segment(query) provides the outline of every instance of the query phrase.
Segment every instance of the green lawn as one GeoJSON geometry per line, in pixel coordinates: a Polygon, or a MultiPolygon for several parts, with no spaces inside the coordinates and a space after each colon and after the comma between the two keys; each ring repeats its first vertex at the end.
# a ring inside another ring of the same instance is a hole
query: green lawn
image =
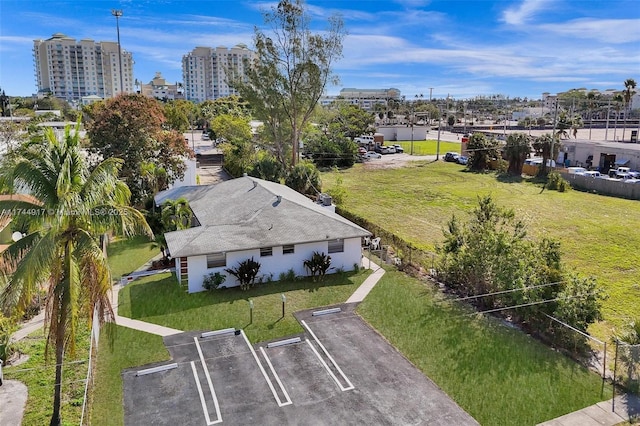
{"type": "MultiPolygon", "coordinates": [[[[414,141],[413,145],[414,145],[413,151],[414,155],[436,155],[437,151],[437,140],[424,140],[422,141],[414,141]]],[[[450,151],[460,153],[461,145],[459,142],[442,141],[441,139],[439,151],[441,156],[450,151]]],[[[404,149],[404,153],[410,154],[411,150],[411,141],[397,141],[392,144],[399,144],[404,149]]]]}
{"type": "Polygon", "coordinates": [[[122,370],[150,363],[164,361],[170,359],[169,354],[163,344],[162,337],[111,324],[105,324],[101,331],[99,350],[95,373],[95,380],[92,394],[90,424],[98,426],[120,426],[124,424],[123,390],[122,370]]]}
{"type": "Polygon", "coordinates": [[[137,236],[132,238],[124,240],[118,240],[109,244],[107,251],[109,264],[111,266],[112,276],[116,280],[120,277],[134,271],[150,259],[160,253],[159,248],[153,248],[152,244],[146,236],[137,236]]]}
{"type": "Polygon", "coordinates": [[[174,276],[170,274],[161,274],[140,279],[122,289],[119,294],[119,315],[154,323],[181,330],[213,330],[233,327],[239,329],[243,329],[252,342],[264,341],[303,332],[302,328],[292,314],[296,311],[345,302],[369,274],[369,271],[327,275],[323,282],[313,282],[309,279],[291,282],[275,282],[258,285],[246,291],[235,288],[188,294],[178,285],[174,276]],[[249,299],[254,301],[253,323],[250,323],[249,299]],[[281,293],[286,295],[285,315],[282,319],[282,308],[281,293]]]}
{"type": "Polygon", "coordinates": [[[428,285],[403,273],[389,270],[365,300],[358,308],[357,312],[482,425],[533,425],[588,406],[612,396],[610,386],[603,387],[600,377],[517,330],[507,327],[490,318],[480,318],[459,307],[450,305],[428,285]]]}
{"type": "Polygon", "coordinates": [[[608,338],[613,328],[626,324],[633,315],[637,315],[640,304],[640,272],[635,248],[640,247],[640,202],[576,191],[562,192],[544,190],[531,180],[503,179],[493,174],[478,174],[465,171],[464,166],[441,162],[417,162],[404,168],[375,170],[366,169],[359,165],[347,170],[325,173],[322,177],[325,190],[333,187],[337,176],[341,177],[347,193],[343,205],[347,210],[366,218],[425,250],[434,251],[437,244],[443,240],[442,229],[453,214],[465,219],[476,205],[477,197],[490,193],[499,205],[514,209],[519,217],[527,221],[530,235],[537,237],[545,235],[559,239],[566,269],[585,276],[594,275],[610,296],[603,306],[605,321],[592,326],[591,332],[601,338],[608,338]]]}
{"type": "MultiPolygon", "coordinates": [[[[49,352],[50,360],[45,363],[45,342],[43,330],[38,330],[17,343],[16,347],[20,352],[30,357],[24,364],[4,368],[4,380],[17,380],[25,384],[28,389],[28,396],[22,426],[38,426],[50,423],[53,407],[53,392],[55,384],[55,352],[49,352]]],[[[61,415],[64,425],[77,425],[80,420],[85,386],[84,381],[87,374],[87,361],[89,349],[89,331],[85,325],[79,325],[76,343],[76,353],[65,357],[65,366],[63,370],[61,415]]]]}

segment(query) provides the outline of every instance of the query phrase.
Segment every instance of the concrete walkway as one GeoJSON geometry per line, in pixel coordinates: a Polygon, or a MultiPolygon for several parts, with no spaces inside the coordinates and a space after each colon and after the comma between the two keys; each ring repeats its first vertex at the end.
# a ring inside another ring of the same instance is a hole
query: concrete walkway
{"type": "Polygon", "coordinates": [[[345,303],[351,303],[362,302],[384,274],[385,270],[375,263],[369,260],[370,259],[363,258],[362,262],[362,266],[373,270],[373,272],[358,288],[350,297],[345,303]]]}
{"type": "Polygon", "coordinates": [[[640,398],[630,394],[626,394],[615,397],[615,413],[613,410],[613,400],[604,401],[575,412],[556,418],[540,424],[537,426],[613,426],[625,421],[633,419],[640,419],[640,398]]]}

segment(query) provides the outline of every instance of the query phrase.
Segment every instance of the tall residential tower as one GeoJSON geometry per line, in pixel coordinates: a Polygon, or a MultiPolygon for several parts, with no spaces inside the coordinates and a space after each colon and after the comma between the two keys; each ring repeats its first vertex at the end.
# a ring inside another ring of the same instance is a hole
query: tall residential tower
{"type": "Polygon", "coordinates": [[[255,54],[244,45],[240,44],[229,49],[223,46],[214,48],[206,47],[197,47],[183,57],[182,62],[183,81],[185,98],[196,102],[216,99],[238,93],[228,83],[226,73],[229,68],[240,76],[245,75],[245,59],[251,61],[255,58],[255,54]]]}
{"type": "Polygon", "coordinates": [[[93,95],[106,99],[113,97],[120,92],[120,75],[123,76],[123,92],[128,93],[134,92],[133,63],[132,53],[122,50],[122,74],[119,69],[118,46],[117,42],[95,42],[89,39],[85,39],[78,41],[61,33],[57,33],[47,40],[34,40],[33,52],[38,93],[50,93],[55,97],[69,101],[81,101],[82,97],[93,95]]]}

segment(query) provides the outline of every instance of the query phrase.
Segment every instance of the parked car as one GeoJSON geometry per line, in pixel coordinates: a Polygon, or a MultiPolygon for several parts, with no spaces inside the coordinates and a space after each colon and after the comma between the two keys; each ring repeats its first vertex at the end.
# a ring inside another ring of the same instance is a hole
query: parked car
{"type": "Polygon", "coordinates": [[[359,147],[358,150],[358,154],[360,155],[364,155],[368,152],[367,151],[364,147],[359,147]]]}
{"type": "Polygon", "coordinates": [[[443,160],[446,162],[457,162],[457,158],[459,157],[459,154],[455,152],[448,152],[444,155],[443,160]]]}
{"type": "Polygon", "coordinates": [[[457,162],[458,164],[465,165],[468,163],[468,158],[469,157],[460,155],[459,157],[458,155],[457,162]]]}
{"type": "Polygon", "coordinates": [[[388,154],[395,154],[397,152],[395,148],[395,146],[391,145],[387,146],[382,148],[386,148],[388,154]]]}
{"type": "Polygon", "coordinates": [[[599,178],[601,175],[599,171],[590,171],[586,170],[583,172],[577,173],[575,174],[594,178],[599,178]]]}
{"type": "Polygon", "coordinates": [[[382,150],[383,147],[379,146],[381,145],[377,145],[374,147],[374,151],[377,153],[381,154],[383,153],[382,150]]]}
{"type": "Polygon", "coordinates": [[[396,151],[396,153],[404,153],[404,151],[403,147],[397,144],[393,145],[396,151]]]}
{"type": "Polygon", "coordinates": [[[367,153],[363,155],[363,157],[369,159],[373,158],[375,159],[379,159],[383,156],[381,154],[374,151],[370,151],[366,152],[367,153]]]}

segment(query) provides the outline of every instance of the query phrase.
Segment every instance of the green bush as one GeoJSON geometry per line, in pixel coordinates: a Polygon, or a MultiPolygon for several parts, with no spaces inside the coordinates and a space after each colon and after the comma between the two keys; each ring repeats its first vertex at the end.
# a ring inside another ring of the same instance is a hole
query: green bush
{"type": "Polygon", "coordinates": [[[11,319],[3,316],[3,315],[0,311],[0,359],[4,364],[7,359],[13,352],[12,346],[10,343],[10,337],[18,328],[15,322],[11,319]]]}
{"type": "Polygon", "coordinates": [[[215,290],[219,288],[226,280],[226,276],[219,273],[220,272],[215,272],[204,276],[203,283],[203,287],[207,290],[215,290]]]}
{"type": "Polygon", "coordinates": [[[569,183],[564,179],[562,177],[559,173],[554,171],[548,174],[547,181],[547,188],[550,190],[556,190],[560,192],[566,192],[570,187],[569,183]]]}

